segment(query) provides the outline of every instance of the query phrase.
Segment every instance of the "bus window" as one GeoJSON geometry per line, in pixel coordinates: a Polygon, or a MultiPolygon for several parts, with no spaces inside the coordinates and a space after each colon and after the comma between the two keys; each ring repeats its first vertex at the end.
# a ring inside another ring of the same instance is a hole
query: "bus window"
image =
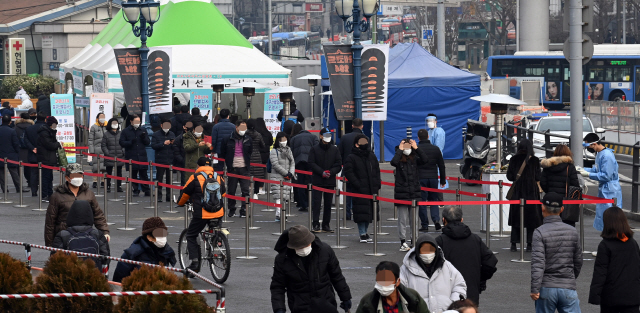
{"type": "Polygon", "coordinates": [[[620,68],[607,68],[607,81],[617,82],[624,81],[630,81],[631,69],[631,68],[626,67],[622,67],[620,68]]]}
{"type": "Polygon", "coordinates": [[[570,79],[570,68],[568,67],[564,67],[564,79],[562,80],[567,81],[571,80],[570,79]]]}
{"type": "Polygon", "coordinates": [[[544,76],[544,67],[540,66],[528,66],[524,67],[524,76],[544,76]]]}
{"type": "Polygon", "coordinates": [[[591,66],[588,70],[589,75],[588,78],[589,81],[605,81],[605,72],[603,68],[591,68],[591,66]]]}
{"type": "Polygon", "coordinates": [[[548,67],[547,70],[545,77],[547,81],[557,81],[561,80],[560,68],[558,67],[548,67]]]}

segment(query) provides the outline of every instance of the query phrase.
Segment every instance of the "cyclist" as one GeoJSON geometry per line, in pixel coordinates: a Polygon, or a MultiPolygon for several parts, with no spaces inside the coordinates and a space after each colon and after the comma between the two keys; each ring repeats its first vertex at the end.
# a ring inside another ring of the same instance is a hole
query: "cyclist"
{"type": "Polygon", "coordinates": [[[197,236],[208,224],[210,220],[222,218],[224,214],[224,208],[219,209],[217,212],[208,212],[203,206],[204,190],[206,178],[211,178],[217,176],[217,181],[220,187],[220,195],[223,197],[226,191],[222,177],[214,174],[214,170],[212,166],[212,160],[205,157],[200,157],[197,162],[198,167],[193,175],[188,180],[183,189],[178,205],[181,206],[185,205],[190,198],[193,204],[193,215],[187,231],[187,249],[191,264],[187,267],[195,272],[199,272],[200,268],[198,257],[199,246],[197,242],[197,236]]]}

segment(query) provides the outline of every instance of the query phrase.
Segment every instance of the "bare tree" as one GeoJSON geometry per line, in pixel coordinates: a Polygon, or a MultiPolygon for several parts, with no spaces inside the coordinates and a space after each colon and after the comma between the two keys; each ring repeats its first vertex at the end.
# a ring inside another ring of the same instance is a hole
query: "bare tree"
{"type": "Polygon", "coordinates": [[[510,24],[516,25],[517,4],[516,0],[490,0],[482,2],[475,0],[468,5],[476,6],[475,10],[476,14],[474,15],[487,31],[491,41],[490,44],[497,42],[501,45],[505,47],[504,53],[506,54],[507,37],[510,24]],[[491,23],[493,21],[500,21],[503,27],[495,27],[495,34],[492,30],[491,23]]]}

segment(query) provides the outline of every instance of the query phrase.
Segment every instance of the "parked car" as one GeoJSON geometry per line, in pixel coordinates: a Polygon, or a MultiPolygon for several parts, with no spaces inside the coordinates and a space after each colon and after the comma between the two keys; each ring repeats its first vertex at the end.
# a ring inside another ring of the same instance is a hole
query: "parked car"
{"type": "MultiPolygon", "coordinates": [[[[534,130],[542,132],[549,130],[552,135],[571,136],[571,127],[570,116],[549,116],[541,118],[535,126],[534,130]]],[[[545,141],[545,134],[534,133],[533,138],[533,143],[536,157],[546,158],[546,153],[544,149],[545,141]]],[[[583,117],[583,127],[582,138],[589,133],[595,132],[601,137],[605,130],[602,128],[594,128],[591,120],[587,117],[583,117]]],[[[562,144],[568,145],[570,139],[566,138],[550,136],[550,148],[554,150],[557,145],[562,144]]],[[[583,156],[585,165],[594,163],[595,155],[586,149],[583,150],[583,156]]]]}

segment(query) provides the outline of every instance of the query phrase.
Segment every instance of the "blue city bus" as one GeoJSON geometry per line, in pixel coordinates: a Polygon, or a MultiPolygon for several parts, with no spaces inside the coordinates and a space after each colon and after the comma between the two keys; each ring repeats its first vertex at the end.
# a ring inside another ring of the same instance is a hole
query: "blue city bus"
{"type": "MultiPolygon", "coordinates": [[[[563,109],[570,101],[570,78],[569,63],[564,57],[562,51],[535,52],[531,51],[519,51],[515,55],[499,56],[492,56],[488,58],[487,72],[492,79],[510,79],[510,96],[520,99],[520,81],[535,80],[542,81],[542,102],[546,108],[554,110],[563,109]]],[[[583,89],[584,99],[615,101],[640,101],[640,45],[618,45],[605,44],[595,45],[593,58],[583,67],[583,89]]]]}

